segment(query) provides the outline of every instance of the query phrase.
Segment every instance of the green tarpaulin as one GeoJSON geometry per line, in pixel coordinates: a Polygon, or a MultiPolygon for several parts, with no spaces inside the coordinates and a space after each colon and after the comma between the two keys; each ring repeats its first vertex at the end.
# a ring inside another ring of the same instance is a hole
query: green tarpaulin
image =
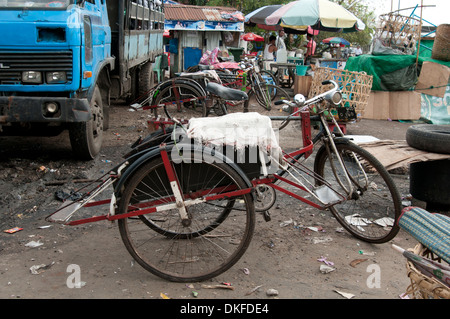
{"type": "MultiPolygon", "coordinates": [[[[414,90],[423,62],[429,61],[445,65],[450,68],[450,62],[446,62],[430,58],[432,57],[433,40],[422,40],[420,49],[418,62],[416,68],[416,55],[363,55],[356,57],[352,57],[348,59],[345,69],[350,71],[363,72],[373,76],[373,80],[372,91],[395,91],[414,90]]],[[[430,123],[439,125],[450,124],[450,80],[446,87],[446,91],[443,98],[429,95],[421,93],[421,119],[430,123]]]]}
{"type": "Polygon", "coordinates": [[[356,57],[352,57],[348,59],[345,69],[350,71],[363,72],[373,76],[373,82],[372,91],[402,91],[414,89],[420,70],[421,65],[425,61],[429,61],[443,64],[450,67],[450,62],[444,62],[439,60],[435,60],[428,57],[423,57],[419,56],[418,65],[416,70],[416,55],[385,55],[381,56],[367,55],[363,55],[356,57]]]}

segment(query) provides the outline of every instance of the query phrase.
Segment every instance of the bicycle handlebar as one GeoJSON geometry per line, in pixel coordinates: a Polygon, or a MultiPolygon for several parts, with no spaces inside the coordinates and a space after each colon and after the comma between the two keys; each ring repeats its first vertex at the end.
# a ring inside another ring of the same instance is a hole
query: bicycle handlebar
{"type": "Polygon", "coordinates": [[[326,80],[321,83],[323,85],[333,84],[334,86],[335,87],[331,90],[327,92],[329,92],[333,90],[337,90],[339,88],[336,82],[332,80],[326,80]]]}
{"type": "Polygon", "coordinates": [[[331,80],[326,80],[322,82],[322,86],[323,85],[333,84],[334,87],[331,89],[325,92],[315,96],[308,100],[307,100],[301,105],[297,105],[300,106],[305,105],[303,106],[308,106],[315,103],[319,102],[329,97],[335,92],[340,92],[338,84],[335,81],[331,80]]]}
{"type": "MultiPolygon", "coordinates": [[[[306,101],[302,100],[305,102],[298,103],[294,100],[295,101],[285,100],[275,101],[274,104],[277,105],[283,105],[281,104],[287,105],[290,107],[302,107],[301,109],[289,115],[289,117],[294,115],[301,111],[303,109],[307,107],[309,108],[312,104],[323,101],[325,99],[332,101],[331,100],[335,92],[340,92],[338,84],[335,81],[331,80],[326,80],[322,82],[322,84],[323,85],[333,84],[334,87],[332,89],[318,95],[306,101]]],[[[283,107],[283,110],[286,111],[290,112],[290,110],[283,107]]]]}

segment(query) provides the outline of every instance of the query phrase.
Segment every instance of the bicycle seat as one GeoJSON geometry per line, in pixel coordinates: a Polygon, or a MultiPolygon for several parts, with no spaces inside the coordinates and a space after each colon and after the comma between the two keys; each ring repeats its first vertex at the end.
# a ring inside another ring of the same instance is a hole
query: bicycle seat
{"type": "Polygon", "coordinates": [[[222,98],[226,100],[239,101],[247,100],[249,98],[248,97],[247,93],[240,90],[229,88],[227,88],[219,84],[210,82],[212,83],[207,83],[206,90],[209,92],[222,98]]]}
{"type": "Polygon", "coordinates": [[[212,66],[211,65],[207,65],[199,64],[197,65],[199,70],[211,70],[212,68],[212,66]]]}

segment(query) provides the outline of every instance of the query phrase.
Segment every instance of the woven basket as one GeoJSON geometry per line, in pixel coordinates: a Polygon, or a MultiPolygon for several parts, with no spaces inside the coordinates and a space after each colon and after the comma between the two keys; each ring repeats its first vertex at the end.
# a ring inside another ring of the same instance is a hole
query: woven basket
{"type": "Polygon", "coordinates": [[[420,36],[421,24],[420,20],[407,16],[398,15],[398,14],[389,13],[389,14],[380,15],[377,27],[374,36],[375,39],[380,39],[384,46],[399,50],[407,54],[413,54],[416,49],[416,44],[420,36]]]}
{"type": "Polygon", "coordinates": [[[435,39],[432,51],[432,58],[435,59],[445,61],[450,61],[450,24],[442,24],[437,27],[435,39]]]}
{"type": "MultiPolygon", "coordinates": [[[[330,89],[329,85],[323,86],[322,82],[326,80],[334,80],[339,86],[341,88],[342,96],[341,108],[346,108],[353,109],[356,114],[356,119],[361,119],[364,115],[365,108],[368,104],[368,103],[373,81],[373,75],[368,75],[364,72],[357,72],[333,68],[319,67],[314,71],[314,78],[309,93],[309,98],[311,98],[330,89]]],[[[335,119],[343,121],[350,119],[337,118],[335,119]]]]}
{"type": "MultiPolygon", "coordinates": [[[[423,274],[416,268],[412,262],[408,261],[406,265],[407,270],[407,274],[411,281],[411,285],[407,289],[406,293],[413,299],[450,299],[450,288],[446,286],[435,278],[431,278],[423,274]]],[[[433,260],[438,260],[439,262],[443,262],[439,258],[434,256],[432,252],[419,243],[414,249],[411,249],[412,252],[416,254],[433,260]]]]}

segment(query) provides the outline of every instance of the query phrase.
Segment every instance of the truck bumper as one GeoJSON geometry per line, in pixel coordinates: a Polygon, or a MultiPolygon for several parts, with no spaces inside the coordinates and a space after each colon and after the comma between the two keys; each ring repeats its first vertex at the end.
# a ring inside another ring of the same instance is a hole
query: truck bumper
{"type": "Polygon", "coordinates": [[[3,97],[0,97],[0,124],[19,122],[36,123],[45,123],[56,122],[60,123],[73,122],[85,122],[89,120],[91,116],[89,103],[87,99],[82,99],[58,97],[31,97],[15,96],[3,97]],[[56,111],[52,112],[48,111],[56,108],[56,111]]]}

